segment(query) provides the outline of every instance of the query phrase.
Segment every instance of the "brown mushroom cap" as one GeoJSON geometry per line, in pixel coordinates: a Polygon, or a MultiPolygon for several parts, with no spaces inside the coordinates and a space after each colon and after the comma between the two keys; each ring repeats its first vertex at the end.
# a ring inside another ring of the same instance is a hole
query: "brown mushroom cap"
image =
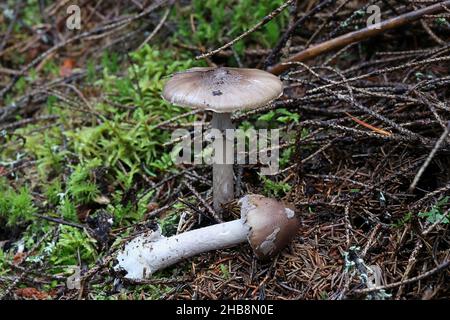
{"type": "Polygon", "coordinates": [[[199,109],[211,110],[219,113],[232,112],[237,110],[252,109],[257,108],[264,105],[280,96],[282,92],[282,83],[279,78],[267,72],[256,69],[235,68],[221,67],[217,68],[205,67],[193,68],[183,72],[175,73],[165,85],[162,96],[166,100],[176,105],[199,109]]]}
{"type": "Polygon", "coordinates": [[[256,256],[260,259],[266,259],[274,256],[288,244],[296,234],[300,226],[300,222],[293,209],[290,205],[286,205],[274,199],[268,198],[261,195],[246,195],[238,201],[241,205],[241,215],[247,225],[250,229],[248,240],[256,256]]]}

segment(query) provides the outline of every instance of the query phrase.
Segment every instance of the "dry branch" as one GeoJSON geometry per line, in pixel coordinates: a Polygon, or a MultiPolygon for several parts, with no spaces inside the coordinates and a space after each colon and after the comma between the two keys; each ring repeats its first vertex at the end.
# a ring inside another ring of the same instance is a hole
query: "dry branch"
{"type": "Polygon", "coordinates": [[[269,72],[279,75],[290,68],[291,64],[284,64],[287,62],[302,62],[316,57],[320,55],[346,46],[352,43],[355,43],[373,37],[382,33],[408,24],[421,18],[425,15],[435,14],[444,11],[446,6],[450,6],[450,1],[445,1],[421,9],[410,12],[382,22],[378,25],[371,26],[360,30],[349,33],[311,47],[298,53],[287,60],[272,67],[267,68],[269,72]]]}

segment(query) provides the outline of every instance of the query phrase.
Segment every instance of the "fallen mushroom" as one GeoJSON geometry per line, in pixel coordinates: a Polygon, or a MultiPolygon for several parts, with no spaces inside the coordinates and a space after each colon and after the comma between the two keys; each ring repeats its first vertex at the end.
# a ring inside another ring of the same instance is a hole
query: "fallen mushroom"
{"type": "Polygon", "coordinates": [[[122,270],[126,272],[125,277],[131,279],[142,279],[147,278],[155,272],[172,265],[182,260],[204,252],[235,246],[247,240],[252,248],[257,258],[262,259],[271,258],[287,245],[295,235],[300,225],[299,220],[292,207],[276,200],[259,195],[246,195],[238,201],[241,206],[241,218],[236,220],[197,229],[169,237],[161,236],[161,230],[153,231],[149,234],[139,236],[128,243],[122,251],[117,256],[118,263],[115,268],[118,272],[122,270]]]}
{"type": "MultiPolygon", "coordinates": [[[[282,83],[279,78],[267,72],[256,69],[232,68],[222,67],[216,68],[205,67],[190,69],[184,72],[174,74],[166,84],[162,94],[163,98],[173,104],[191,108],[209,110],[213,111],[212,128],[219,130],[223,133],[226,129],[234,129],[230,116],[233,111],[257,108],[264,105],[280,96],[282,92],[282,83]]],[[[225,160],[226,155],[225,144],[223,144],[222,161],[213,164],[213,208],[220,213],[222,204],[226,203],[234,198],[233,164],[225,160]]]]}

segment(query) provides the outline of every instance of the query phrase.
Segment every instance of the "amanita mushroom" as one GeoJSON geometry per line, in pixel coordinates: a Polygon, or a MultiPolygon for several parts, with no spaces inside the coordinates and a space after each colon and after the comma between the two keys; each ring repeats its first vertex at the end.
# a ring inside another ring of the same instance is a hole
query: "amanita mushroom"
{"type": "MultiPolygon", "coordinates": [[[[279,78],[265,71],[254,69],[220,67],[218,68],[202,67],[190,69],[184,72],[174,74],[166,84],[162,95],[164,99],[176,105],[198,109],[211,110],[213,114],[212,121],[212,128],[217,129],[223,132],[227,129],[234,129],[230,116],[233,111],[257,108],[264,105],[280,96],[282,92],[282,83],[279,78]]],[[[234,198],[233,165],[225,161],[225,144],[223,144],[223,161],[213,164],[213,208],[220,213],[222,204],[226,203],[234,198]]]]}
{"type": "Polygon", "coordinates": [[[271,258],[287,245],[295,235],[300,225],[299,220],[292,207],[276,200],[259,195],[247,195],[239,200],[241,207],[241,218],[236,220],[197,229],[169,237],[162,236],[159,229],[148,234],[139,236],[127,244],[117,257],[118,263],[115,269],[127,271],[125,277],[131,279],[140,279],[147,278],[156,271],[172,265],[182,260],[204,252],[235,246],[246,241],[249,242],[257,258],[262,259],[271,258]]]}

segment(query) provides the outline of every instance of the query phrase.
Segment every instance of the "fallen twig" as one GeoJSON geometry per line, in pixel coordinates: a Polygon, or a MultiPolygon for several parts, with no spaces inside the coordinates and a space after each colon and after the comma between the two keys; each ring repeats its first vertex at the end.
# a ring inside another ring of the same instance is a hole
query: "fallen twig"
{"type": "Polygon", "coordinates": [[[284,62],[302,62],[316,57],[320,55],[343,47],[349,44],[362,41],[392,29],[400,27],[417,20],[426,15],[438,13],[444,11],[446,6],[450,6],[450,1],[445,1],[418,10],[412,11],[388,20],[381,22],[377,25],[372,26],[346,34],[311,47],[298,53],[287,60],[272,67],[268,68],[268,71],[274,74],[278,75],[289,69],[292,66],[284,62]]]}
{"type": "Polygon", "coordinates": [[[409,191],[412,192],[415,188],[418,182],[428,166],[434,157],[436,153],[442,145],[444,141],[445,141],[449,134],[450,128],[450,121],[449,121],[446,129],[437,141],[434,147],[421,167],[414,178],[409,188],[409,191]]]}
{"type": "Polygon", "coordinates": [[[221,51],[228,48],[237,42],[256,30],[262,26],[266,24],[279,14],[286,8],[293,3],[294,0],[289,0],[273,11],[268,15],[266,16],[260,21],[247,31],[237,37],[231,41],[224,45],[216,49],[206,53],[200,55],[195,58],[197,59],[204,59],[216,54],[221,51]]]}
{"type": "Polygon", "coordinates": [[[447,268],[450,266],[450,260],[447,260],[436,267],[418,276],[405,280],[393,283],[387,285],[374,287],[370,288],[360,289],[353,290],[353,293],[357,294],[361,294],[368,293],[376,291],[391,289],[396,287],[405,285],[410,284],[416,282],[433,275],[438,272],[447,268]]]}

